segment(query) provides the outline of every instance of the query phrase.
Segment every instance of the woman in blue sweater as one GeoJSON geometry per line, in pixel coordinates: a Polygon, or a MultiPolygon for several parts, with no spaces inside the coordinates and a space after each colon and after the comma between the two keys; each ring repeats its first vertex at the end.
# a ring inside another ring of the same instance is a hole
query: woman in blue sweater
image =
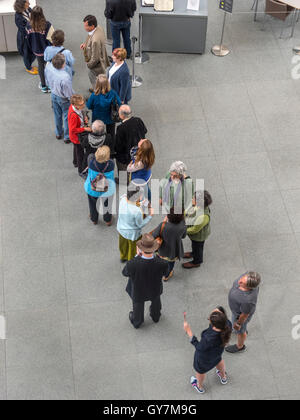
{"type": "Polygon", "coordinates": [[[88,174],[85,183],[85,190],[88,196],[89,207],[90,211],[90,220],[96,225],[98,221],[99,214],[97,208],[97,202],[100,197],[103,199],[103,206],[104,208],[103,219],[107,226],[111,226],[112,222],[112,199],[115,192],[114,171],[114,162],[110,158],[110,148],[107,146],[103,146],[98,148],[95,155],[91,155],[88,164],[88,174]],[[107,191],[101,192],[96,191],[93,182],[99,174],[104,174],[108,185],[107,191]]]}
{"type": "Polygon", "coordinates": [[[203,385],[206,375],[209,371],[215,368],[222,385],[226,385],[228,383],[226,373],[225,364],[222,358],[225,348],[230,340],[232,331],[232,324],[228,319],[225,310],[221,307],[219,307],[211,313],[209,318],[210,324],[209,328],[201,333],[201,341],[199,341],[193,334],[190,326],[184,318],[184,329],[191,340],[191,343],[196,349],[194,357],[194,368],[196,372],[196,377],[192,376],[191,380],[192,387],[199,393],[204,395],[205,391],[203,385]]]}
{"type": "Polygon", "coordinates": [[[112,52],[112,57],[114,64],[109,68],[108,73],[108,79],[110,83],[112,89],[116,91],[119,96],[121,100],[122,104],[127,104],[131,100],[132,94],[131,90],[132,90],[131,78],[129,69],[125,61],[127,54],[126,49],[121,48],[117,48],[112,52]]]}
{"type": "Polygon", "coordinates": [[[46,48],[52,44],[48,39],[49,35],[49,31],[52,26],[50,22],[46,21],[42,8],[36,5],[32,10],[31,15],[30,22],[28,22],[26,27],[27,37],[30,48],[36,57],[38,62],[38,69],[41,83],[40,84],[40,88],[43,93],[50,93],[50,89],[46,86],[45,74],[44,72],[45,68],[44,53],[46,48]]]}
{"type": "Polygon", "coordinates": [[[92,109],[92,122],[99,120],[103,121],[106,126],[107,133],[111,135],[114,143],[115,135],[115,124],[111,117],[111,104],[114,103],[121,105],[121,101],[118,95],[111,87],[109,82],[107,78],[103,73],[97,77],[94,93],[90,97],[86,105],[88,109],[92,109]]]}

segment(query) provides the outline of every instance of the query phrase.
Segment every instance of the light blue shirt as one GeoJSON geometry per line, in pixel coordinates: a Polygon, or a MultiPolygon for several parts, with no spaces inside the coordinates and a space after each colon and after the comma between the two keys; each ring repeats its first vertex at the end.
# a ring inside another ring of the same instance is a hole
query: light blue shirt
{"type": "Polygon", "coordinates": [[[117,230],[123,238],[135,241],[141,237],[142,228],[149,223],[153,216],[148,215],[144,220],[143,218],[143,214],[140,208],[133,203],[128,202],[126,196],[123,196],[120,201],[119,208],[119,214],[117,226],[117,230]]]}
{"type": "Polygon", "coordinates": [[[48,63],[45,69],[45,74],[47,86],[49,86],[51,90],[52,94],[64,98],[70,99],[74,92],[72,86],[72,80],[68,73],[63,69],[59,70],[55,69],[52,63],[48,63]]]}
{"type": "MultiPolygon", "coordinates": [[[[72,79],[73,77],[73,67],[75,60],[70,50],[65,50],[61,53],[65,56],[66,62],[66,66],[64,70],[69,74],[72,79]]],[[[48,46],[50,47],[47,47],[44,53],[44,60],[47,62],[51,62],[51,61],[55,55],[59,53],[64,47],[48,46]]]]}

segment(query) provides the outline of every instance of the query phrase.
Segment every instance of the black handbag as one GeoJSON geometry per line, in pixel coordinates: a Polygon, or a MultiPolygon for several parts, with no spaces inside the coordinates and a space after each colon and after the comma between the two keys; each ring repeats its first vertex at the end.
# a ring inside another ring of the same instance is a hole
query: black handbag
{"type": "Polygon", "coordinates": [[[114,122],[112,123],[117,123],[121,122],[121,120],[119,116],[119,105],[116,98],[115,97],[111,103],[110,113],[111,119],[114,122]]]}
{"type": "Polygon", "coordinates": [[[87,148],[89,146],[88,135],[89,137],[89,132],[85,131],[83,132],[78,134],[78,139],[83,149],[87,148]]]}

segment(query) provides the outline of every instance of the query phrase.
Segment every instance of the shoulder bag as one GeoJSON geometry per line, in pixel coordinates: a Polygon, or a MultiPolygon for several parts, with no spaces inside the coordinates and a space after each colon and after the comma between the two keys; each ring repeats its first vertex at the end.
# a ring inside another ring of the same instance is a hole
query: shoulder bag
{"type": "Polygon", "coordinates": [[[119,116],[119,105],[115,96],[111,103],[110,108],[110,115],[111,119],[114,123],[118,123],[122,121],[121,120],[119,116]]]}
{"type": "MultiPolygon", "coordinates": [[[[161,247],[163,242],[163,239],[162,234],[164,229],[167,222],[167,219],[165,219],[162,224],[160,231],[160,236],[155,239],[156,241],[159,245],[159,247],[161,247]]],[[[154,231],[153,231],[151,232],[149,233],[152,234],[153,234],[154,231]]]]}
{"type": "Polygon", "coordinates": [[[110,162],[111,161],[108,161],[102,173],[101,171],[92,181],[91,179],[91,187],[93,191],[98,192],[107,192],[109,187],[109,182],[107,178],[106,178],[104,174],[107,169],[110,162]]]}

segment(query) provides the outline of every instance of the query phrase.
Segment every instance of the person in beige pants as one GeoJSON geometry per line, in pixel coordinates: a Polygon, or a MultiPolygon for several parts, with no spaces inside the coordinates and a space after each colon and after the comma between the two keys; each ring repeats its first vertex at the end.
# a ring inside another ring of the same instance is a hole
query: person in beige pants
{"type": "Polygon", "coordinates": [[[110,63],[108,57],[106,49],[106,39],[104,31],[98,24],[95,16],[89,15],[83,19],[85,29],[89,34],[85,43],[80,45],[80,47],[83,52],[86,63],[89,70],[89,78],[93,89],[90,89],[91,93],[95,87],[97,76],[104,73],[105,74],[106,70],[110,63]]]}

